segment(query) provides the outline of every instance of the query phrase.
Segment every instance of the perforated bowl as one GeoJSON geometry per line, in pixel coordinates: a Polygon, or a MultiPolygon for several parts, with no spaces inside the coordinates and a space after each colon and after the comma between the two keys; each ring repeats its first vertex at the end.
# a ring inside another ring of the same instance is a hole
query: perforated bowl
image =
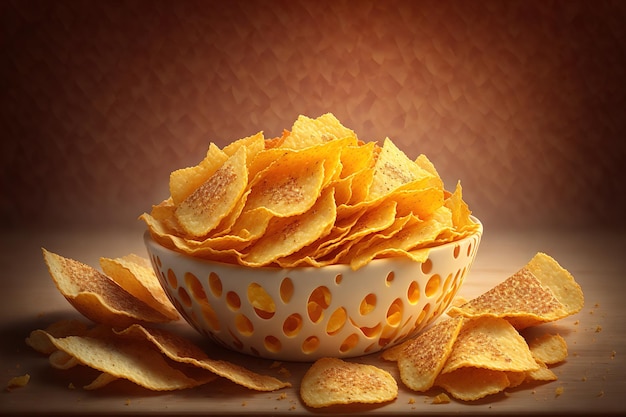
{"type": "Polygon", "coordinates": [[[424,264],[398,257],[373,260],[355,272],[347,265],[334,265],[325,267],[273,268],[252,268],[203,260],[173,251],[157,244],[146,231],[145,243],[155,271],[164,289],[180,313],[196,330],[228,348],[242,353],[276,360],[295,361],[311,361],[327,356],[347,358],[373,353],[397,344],[419,332],[440,316],[448,307],[461,286],[475,258],[482,234],[482,224],[479,230],[467,238],[433,248],[424,264]],[[258,296],[264,297],[263,307],[258,304],[258,296]]]}

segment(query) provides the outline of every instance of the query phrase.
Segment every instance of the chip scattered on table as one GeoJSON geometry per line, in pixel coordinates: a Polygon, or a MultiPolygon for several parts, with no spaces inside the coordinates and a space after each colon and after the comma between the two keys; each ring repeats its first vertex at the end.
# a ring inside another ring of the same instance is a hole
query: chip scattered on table
{"type": "Polygon", "coordinates": [[[353,404],[357,403],[368,404],[382,403],[394,400],[398,394],[398,388],[397,383],[393,376],[386,371],[375,366],[345,361],[341,359],[328,357],[319,359],[311,365],[301,380],[300,394],[302,399],[307,406],[314,408],[319,408],[342,404],[353,404]]]}

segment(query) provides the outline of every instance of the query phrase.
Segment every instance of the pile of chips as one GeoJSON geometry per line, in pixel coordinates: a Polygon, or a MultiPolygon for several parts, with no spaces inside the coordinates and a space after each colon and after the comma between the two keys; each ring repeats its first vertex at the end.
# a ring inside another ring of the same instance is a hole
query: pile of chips
{"type": "Polygon", "coordinates": [[[447,192],[435,168],[424,154],[410,160],[388,137],[381,144],[361,141],[353,131],[345,127],[332,114],[328,113],[314,119],[299,115],[291,128],[278,137],[266,139],[262,132],[233,142],[221,149],[211,142],[205,157],[199,164],[171,172],[169,185],[170,197],[140,216],[155,240],[165,247],[199,258],[254,267],[273,266],[290,267],[350,264],[355,270],[378,257],[405,256],[424,262],[428,248],[463,238],[477,230],[478,226],[471,218],[459,183],[453,192],[447,192]]]}
{"type": "Polygon", "coordinates": [[[83,388],[90,390],[100,388],[118,379],[125,379],[145,388],[156,391],[164,391],[190,388],[205,384],[221,377],[253,390],[262,391],[274,391],[291,385],[272,376],[259,374],[234,363],[211,358],[199,347],[189,340],[170,330],[149,325],[177,320],[179,316],[162,289],[148,260],[133,254],[117,259],[100,258],[102,272],[90,266],[43,249],[43,253],[49,272],[61,294],[82,314],[96,324],[89,325],[81,321],[59,321],[44,329],[33,330],[25,342],[37,351],[48,356],[51,366],[60,369],[68,369],[78,365],[84,365],[100,371],[99,377],[83,388]]]}
{"type": "Polygon", "coordinates": [[[567,357],[567,346],[564,339],[558,334],[547,334],[528,341],[518,332],[528,327],[558,320],[577,313],[582,309],[584,300],[582,290],[568,271],[563,268],[551,257],[543,253],[537,253],[522,269],[484,294],[458,307],[452,307],[448,313],[451,317],[441,321],[414,339],[383,352],[384,359],[397,361],[401,379],[408,388],[422,392],[436,386],[442,387],[458,400],[473,401],[531,381],[550,381],[558,379],[550,369],[549,365],[561,362],[567,357]]]}

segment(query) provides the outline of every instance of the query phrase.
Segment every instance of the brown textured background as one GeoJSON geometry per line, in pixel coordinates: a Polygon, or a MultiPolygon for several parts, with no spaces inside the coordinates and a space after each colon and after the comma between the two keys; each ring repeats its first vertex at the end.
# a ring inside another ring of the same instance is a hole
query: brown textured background
{"type": "Polygon", "coordinates": [[[393,139],[411,158],[423,152],[436,164],[449,189],[460,179],[469,205],[488,227],[544,228],[577,228],[599,225],[623,228],[626,156],[626,1],[263,1],[0,1],[0,47],[1,227],[137,227],[138,215],[166,196],[169,172],[199,162],[210,141],[221,145],[263,129],[267,137],[279,134],[301,114],[315,117],[330,111],[365,140],[393,139]]]}

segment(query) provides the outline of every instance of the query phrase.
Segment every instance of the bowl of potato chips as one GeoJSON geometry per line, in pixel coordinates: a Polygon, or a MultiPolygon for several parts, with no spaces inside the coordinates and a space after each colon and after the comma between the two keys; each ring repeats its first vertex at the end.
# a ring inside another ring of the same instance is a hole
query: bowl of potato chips
{"type": "Polygon", "coordinates": [[[416,335],[446,311],[470,270],[484,230],[463,199],[460,183],[452,192],[446,190],[433,164],[422,154],[412,161],[388,137],[382,142],[364,142],[329,113],[314,119],[302,116],[279,137],[265,138],[262,132],[236,141],[222,149],[211,143],[204,159],[196,165],[171,172],[169,186],[170,196],[139,217],[146,223],[145,243],[156,275],[177,310],[195,329],[228,348],[247,354],[278,360],[312,361],[322,357],[353,357],[380,351],[416,335]]]}

